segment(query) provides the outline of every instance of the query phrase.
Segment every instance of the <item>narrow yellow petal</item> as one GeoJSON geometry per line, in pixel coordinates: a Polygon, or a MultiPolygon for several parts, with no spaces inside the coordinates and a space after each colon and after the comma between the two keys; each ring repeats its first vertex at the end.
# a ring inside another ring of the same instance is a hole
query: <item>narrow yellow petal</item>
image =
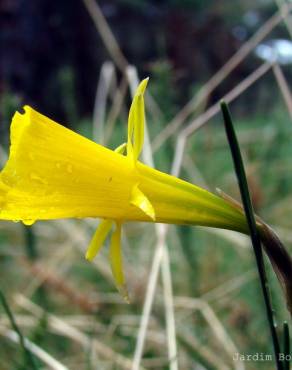
{"type": "Polygon", "coordinates": [[[141,95],[137,97],[137,102],[135,114],[135,119],[134,140],[134,144],[133,149],[134,159],[137,160],[142,150],[144,141],[144,134],[145,118],[144,103],[144,99],[142,95],[141,95]]]}
{"type": "Polygon", "coordinates": [[[112,235],[110,247],[110,255],[109,253],[111,267],[115,283],[117,288],[125,300],[129,303],[129,299],[124,277],[122,257],[121,248],[121,224],[116,222],[116,228],[112,235]]]}
{"type": "Polygon", "coordinates": [[[143,79],[138,86],[136,91],[136,95],[143,95],[145,92],[149,79],[149,77],[148,77],[144,79],[143,79]]]}
{"type": "Polygon", "coordinates": [[[145,91],[149,80],[149,78],[145,78],[147,79],[142,80],[138,87],[137,88],[131,105],[129,113],[128,128],[128,141],[131,141],[134,129],[135,123],[135,121],[131,119],[130,118],[133,113],[134,110],[135,112],[136,104],[137,97],[138,97],[144,94],[145,91]]]}
{"type": "Polygon", "coordinates": [[[113,220],[102,220],[98,226],[94,235],[88,247],[86,254],[86,259],[90,261],[92,261],[94,258],[98,253],[102,247],[105,240],[107,236],[110,231],[113,224],[113,220]]]}
{"type": "Polygon", "coordinates": [[[148,78],[145,78],[139,85],[134,96],[130,109],[128,121],[128,155],[136,162],[141,152],[143,146],[144,138],[145,113],[144,102],[144,98],[143,96],[148,82],[148,78]]]}
{"type": "Polygon", "coordinates": [[[147,197],[139,188],[138,184],[133,187],[130,201],[132,205],[136,206],[137,207],[148,216],[149,216],[151,220],[155,221],[155,211],[150,201],[147,197]]]}

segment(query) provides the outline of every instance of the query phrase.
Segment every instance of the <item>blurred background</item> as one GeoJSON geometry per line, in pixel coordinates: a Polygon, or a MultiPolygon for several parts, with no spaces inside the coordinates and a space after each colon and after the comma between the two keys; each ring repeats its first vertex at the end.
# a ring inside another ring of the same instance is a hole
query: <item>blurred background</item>
{"type": "MultiPolygon", "coordinates": [[[[13,112],[27,104],[77,132],[113,148],[126,140],[127,114],[133,91],[139,79],[150,76],[146,107],[150,144],[144,154],[145,162],[152,154],[157,168],[214,191],[217,187],[239,200],[236,180],[217,102],[224,96],[230,104],[243,155],[255,209],[276,230],[290,251],[292,240],[291,224],[292,194],[291,162],[292,104],[290,89],[292,78],[292,3],[287,0],[219,0],[119,0],[113,1],[77,0],[53,2],[46,0],[0,0],[0,124],[1,164],[5,162],[9,145],[9,128],[13,112]]],[[[132,303],[128,306],[115,290],[108,266],[106,248],[92,265],[84,260],[84,253],[98,220],[61,220],[37,223],[31,227],[5,222],[0,223],[0,285],[19,326],[32,347],[37,369],[275,369],[272,361],[234,361],[233,354],[272,354],[272,348],[253,256],[249,240],[235,233],[184,226],[156,230],[152,224],[128,224],[124,231],[123,242],[127,278],[132,303]]],[[[0,315],[0,369],[31,369],[4,314],[0,315]]],[[[282,323],[288,316],[280,288],[268,264],[271,292],[281,333],[282,323]]]]}

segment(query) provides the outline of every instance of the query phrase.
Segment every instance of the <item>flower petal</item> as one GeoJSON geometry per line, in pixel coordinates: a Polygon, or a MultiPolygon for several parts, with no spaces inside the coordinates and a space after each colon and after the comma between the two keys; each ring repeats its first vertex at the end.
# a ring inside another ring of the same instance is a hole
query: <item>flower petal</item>
{"type": "MultiPolygon", "coordinates": [[[[0,175],[0,219],[21,220],[29,224],[38,219],[45,219],[95,217],[120,221],[153,221],[167,223],[192,224],[237,230],[246,233],[248,232],[246,221],[242,213],[228,202],[209,192],[189,183],[146,166],[137,161],[133,167],[133,159],[105,148],[61,126],[29,107],[25,107],[25,114],[16,113],[13,119],[11,130],[11,146],[9,159],[0,175]]],[[[140,94],[146,86],[145,81],[141,88],[140,94]]]]}
{"type": "Polygon", "coordinates": [[[125,300],[129,302],[128,294],[125,282],[125,276],[124,278],[123,268],[121,248],[121,224],[116,222],[116,228],[112,235],[110,247],[110,253],[109,255],[112,272],[116,286],[119,291],[125,300]]]}
{"type": "Polygon", "coordinates": [[[147,197],[139,188],[138,184],[133,187],[130,201],[132,205],[134,205],[137,207],[148,216],[149,216],[152,221],[155,221],[155,211],[150,201],[147,197]]]}
{"type": "Polygon", "coordinates": [[[105,240],[111,229],[113,224],[113,220],[102,220],[98,226],[94,235],[88,247],[86,254],[86,258],[87,260],[92,261],[94,258],[98,253],[102,247],[105,240]]]}
{"type": "Polygon", "coordinates": [[[16,113],[13,119],[11,127],[11,141],[10,156],[3,170],[0,174],[0,219],[19,220],[28,220],[66,218],[71,217],[97,217],[109,219],[128,219],[133,207],[129,203],[131,189],[136,182],[132,162],[126,157],[93,142],[56,123],[26,105],[24,114],[16,113]]]}
{"type": "Polygon", "coordinates": [[[148,82],[148,78],[145,78],[139,85],[137,89],[131,105],[129,114],[128,123],[128,146],[127,151],[129,156],[133,158],[134,162],[136,162],[141,152],[143,146],[144,138],[145,113],[144,104],[144,98],[143,96],[148,82]]]}

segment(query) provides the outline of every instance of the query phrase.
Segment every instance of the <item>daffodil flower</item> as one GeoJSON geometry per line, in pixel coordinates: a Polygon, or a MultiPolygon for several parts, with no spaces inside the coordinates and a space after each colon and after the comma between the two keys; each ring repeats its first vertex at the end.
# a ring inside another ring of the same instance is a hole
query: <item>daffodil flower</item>
{"type": "Polygon", "coordinates": [[[87,260],[92,260],[100,250],[107,236],[111,233],[109,258],[116,286],[126,298],[127,295],[122,265],[121,240],[121,228],[123,223],[129,221],[138,221],[197,225],[228,229],[248,233],[247,224],[242,210],[227,200],[192,184],[142,164],[139,159],[143,144],[145,116],[144,109],[144,93],[149,79],[145,79],[139,84],[130,108],[128,123],[128,134],[127,143],[123,144],[114,151],[95,143],[60,125],[28,106],[24,106],[24,113],[15,112],[11,126],[11,143],[9,159],[0,175],[0,219],[18,221],[28,225],[38,220],[93,217],[102,219],[91,241],[86,254],[87,260]]]}

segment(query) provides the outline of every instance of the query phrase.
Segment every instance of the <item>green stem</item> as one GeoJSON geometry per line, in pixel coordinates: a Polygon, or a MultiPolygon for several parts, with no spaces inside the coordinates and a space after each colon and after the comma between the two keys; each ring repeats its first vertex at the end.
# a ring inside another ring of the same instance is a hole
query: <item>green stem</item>
{"type": "Polygon", "coordinates": [[[38,259],[38,254],[37,250],[35,237],[34,232],[32,226],[28,226],[24,225],[25,239],[25,245],[27,257],[32,261],[34,261],[38,259]]]}
{"type": "Polygon", "coordinates": [[[3,307],[5,312],[7,315],[13,329],[17,334],[19,338],[19,342],[24,354],[25,359],[27,364],[30,364],[31,369],[34,370],[38,370],[38,368],[35,362],[31,353],[27,348],[25,344],[25,340],[20,330],[17,325],[13,315],[6,300],[4,295],[0,289],[0,301],[3,307]]]}
{"type": "MultiPolygon", "coordinates": [[[[32,226],[28,226],[24,225],[25,246],[26,252],[28,258],[32,263],[36,262],[39,257],[39,256],[36,243],[36,239],[34,231],[32,226]]],[[[43,307],[47,308],[48,306],[48,300],[45,288],[44,286],[40,286],[37,290],[36,292],[35,299],[36,299],[38,303],[42,304],[43,307]]]]}
{"type": "Polygon", "coordinates": [[[279,359],[280,347],[275,325],[273,311],[269,293],[268,282],[265,269],[262,250],[260,237],[257,228],[252,203],[250,198],[246,176],[242,159],[239,146],[229,110],[227,105],[223,100],[221,103],[221,108],[224,120],[226,133],[232,155],[235,170],[240,190],[241,196],[248,225],[250,231],[250,235],[254,251],[260,281],[265,304],[267,317],[272,339],[276,365],[278,370],[284,370],[282,364],[279,359]]]}

